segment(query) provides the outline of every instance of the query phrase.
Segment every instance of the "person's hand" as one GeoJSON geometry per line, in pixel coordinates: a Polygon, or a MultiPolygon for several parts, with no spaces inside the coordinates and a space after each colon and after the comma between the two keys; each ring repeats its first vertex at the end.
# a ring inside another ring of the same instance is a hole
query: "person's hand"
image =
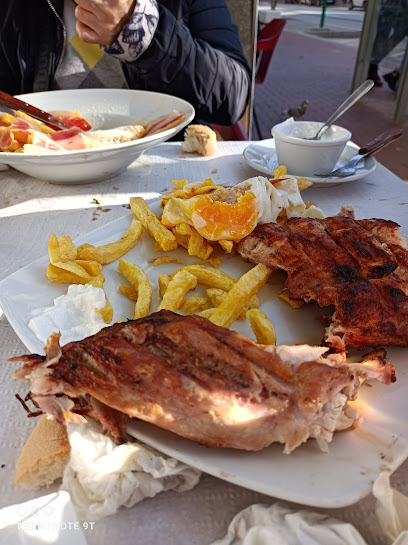
{"type": "Polygon", "coordinates": [[[117,37],[133,12],[137,0],[74,0],[77,4],[75,11],[75,15],[77,19],[76,28],[79,38],[83,41],[92,44],[107,45],[111,45],[117,37]]]}

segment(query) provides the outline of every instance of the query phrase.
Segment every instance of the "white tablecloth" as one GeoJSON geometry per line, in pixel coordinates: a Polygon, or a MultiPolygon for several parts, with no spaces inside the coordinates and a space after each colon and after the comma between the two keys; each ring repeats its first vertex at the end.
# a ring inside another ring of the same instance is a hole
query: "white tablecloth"
{"type": "MultiPolygon", "coordinates": [[[[58,235],[69,234],[73,239],[128,213],[129,196],[139,195],[151,200],[170,187],[172,178],[186,178],[191,182],[211,177],[218,183],[236,183],[258,174],[243,160],[242,151],[248,143],[240,142],[221,142],[217,154],[209,158],[182,155],[180,143],[168,143],[157,146],[134,162],[128,170],[117,178],[94,184],[82,185],[54,185],[31,178],[14,170],[0,172],[0,280],[46,254],[49,234],[53,231],[58,235]]],[[[117,543],[124,545],[142,542],[146,545],[206,545],[225,534],[228,524],[236,513],[254,503],[272,504],[275,499],[234,485],[204,474],[199,485],[191,491],[182,493],[166,492],[96,523],[93,529],[86,532],[88,544],[117,543]]],[[[37,495],[13,485],[14,466],[22,447],[35,423],[32,419],[28,419],[15,397],[16,392],[25,395],[26,385],[11,380],[10,376],[15,365],[7,363],[7,358],[25,353],[25,348],[4,316],[0,320],[0,377],[1,385],[0,408],[0,507],[24,501],[37,495]]],[[[312,200],[328,214],[337,214],[342,205],[352,205],[358,218],[380,217],[393,220],[402,225],[402,233],[408,237],[408,186],[379,164],[375,172],[364,179],[327,188],[311,187],[304,195],[305,200],[312,200]]],[[[350,522],[356,526],[368,543],[385,544],[374,510],[374,498],[370,496],[347,508],[327,510],[331,515],[350,522]]],[[[404,462],[392,476],[392,485],[408,495],[408,463],[404,462]]],[[[309,508],[322,513],[326,510],[309,508]]]]}

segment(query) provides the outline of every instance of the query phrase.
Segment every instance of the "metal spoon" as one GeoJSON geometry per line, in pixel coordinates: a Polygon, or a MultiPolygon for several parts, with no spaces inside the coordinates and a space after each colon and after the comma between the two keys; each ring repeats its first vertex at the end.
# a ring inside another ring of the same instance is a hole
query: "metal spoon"
{"type": "Polygon", "coordinates": [[[346,177],[352,175],[356,172],[357,165],[365,159],[373,155],[394,141],[401,137],[402,133],[402,128],[393,128],[383,133],[358,150],[358,153],[343,166],[333,171],[329,174],[316,174],[313,176],[326,178],[329,177],[346,177]]]}
{"type": "Polygon", "coordinates": [[[319,130],[315,136],[311,138],[304,138],[307,140],[318,140],[327,129],[342,115],[372,88],[375,83],[371,80],[367,80],[355,90],[339,107],[319,130]]]}

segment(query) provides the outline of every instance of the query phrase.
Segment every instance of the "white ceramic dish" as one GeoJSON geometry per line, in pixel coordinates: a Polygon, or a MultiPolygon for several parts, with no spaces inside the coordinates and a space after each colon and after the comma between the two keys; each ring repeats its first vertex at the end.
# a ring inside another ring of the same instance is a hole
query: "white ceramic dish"
{"type": "Polygon", "coordinates": [[[276,151],[279,162],[287,167],[294,175],[302,176],[311,176],[317,173],[327,174],[331,172],[342,153],[346,144],[351,138],[351,132],[341,126],[333,125],[326,130],[318,140],[313,139],[324,123],[307,121],[294,121],[290,119],[274,126],[270,131],[275,140],[276,151]]]}
{"type": "MultiPolygon", "coordinates": [[[[393,348],[388,351],[389,359],[396,365],[397,382],[390,386],[374,383],[372,387],[363,387],[355,405],[359,415],[359,424],[354,430],[337,434],[331,444],[328,453],[321,452],[314,441],[307,442],[289,455],[282,455],[282,445],[273,445],[257,453],[205,447],[140,421],[131,422],[129,432],[136,437],[161,451],[217,477],[272,496],[313,506],[324,507],[338,507],[352,504],[369,493],[373,482],[381,470],[393,471],[408,457],[408,388],[407,349],[393,348]]],[[[8,320],[27,348],[33,352],[43,353],[43,345],[27,327],[33,309],[50,305],[55,297],[66,292],[67,286],[49,282],[44,274],[49,260],[46,256],[3,280],[0,285],[0,303],[8,320]]],[[[279,344],[307,343],[320,344],[324,329],[315,317],[323,311],[314,303],[295,310],[278,298],[283,279],[274,276],[260,293],[262,309],[274,323],[279,344]]],[[[179,265],[173,263],[154,268],[148,260],[155,255],[151,238],[145,232],[135,248],[127,254],[126,258],[136,263],[145,270],[154,288],[151,310],[156,309],[159,301],[157,283],[158,273],[172,273],[179,265]]],[[[119,293],[117,287],[123,282],[115,262],[104,267],[106,293],[114,309],[114,321],[132,317],[134,305],[119,293]]],[[[127,215],[78,239],[76,243],[104,244],[119,239],[130,225],[132,215],[127,215]]],[[[237,277],[251,267],[236,256],[231,259],[226,256],[220,269],[237,277]]],[[[233,323],[233,329],[254,339],[246,320],[233,323]]],[[[181,249],[171,253],[187,264],[198,260],[181,249]]]]}
{"type": "Polygon", "coordinates": [[[57,184],[82,184],[101,181],[118,175],[123,171],[146,150],[173,137],[194,118],[195,112],[191,104],[179,98],[164,94],[151,92],[125,89],[81,89],[44,92],[17,96],[46,111],[61,110],[76,110],[88,120],[94,129],[108,129],[129,124],[144,124],[153,119],[176,110],[187,116],[185,120],[175,127],[157,134],[126,143],[112,146],[108,148],[58,152],[43,154],[0,153],[0,163],[6,164],[28,175],[57,184]]]}
{"type": "MultiPolygon", "coordinates": [[[[275,143],[275,139],[272,138],[253,143],[246,147],[243,153],[244,158],[249,166],[269,176],[273,176],[273,172],[279,165],[276,152],[275,143]]],[[[321,186],[326,187],[359,180],[374,172],[377,165],[377,160],[373,157],[368,157],[361,166],[359,165],[354,175],[342,178],[340,177],[323,177],[307,176],[307,178],[313,182],[314,186],[321,186]]],[[[344,150],[334,168],[338,168],[346,164],[358,151],[359,147],[352,142],[348,142],[344,150]]],[[[293,173],[289,172],[288,173],[293,175],[293,173]]]]}

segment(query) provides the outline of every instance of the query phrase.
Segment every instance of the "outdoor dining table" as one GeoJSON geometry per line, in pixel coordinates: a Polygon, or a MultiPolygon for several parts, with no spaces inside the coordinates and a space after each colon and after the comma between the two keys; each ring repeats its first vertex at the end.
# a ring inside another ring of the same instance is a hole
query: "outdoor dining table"
{"type": "MultiPolygon", "coordinates": [[[[190,182],[212,178],[216,183],[233,184],[261,174],[247,164],[242,154],[249,142],[220,142],[217,153],[210,157],[182,153],[179,142],[168,142],[157,146],[142,155],[123,173],[115,178],[87,185],[59,185],[36,179],[12,169],[0,172],[0,245],[1,251],[0,280],[45,255],[50,233],[69,235],[74,239],[129,213],[129,197],[141,196],[150,202],[172,187],[171,179],[186,179],[190,182]]],[[[244,508],[255,503],[270,504],[280,500],[203,473],[198,485],[188,492],[163,492],[152,498],[146,499],[129,509],[121,508],[116,514],[97,521],[92,530],[85,532],[89,545],[107,543],[158,545],[209,544],[225,535],[230,520],[244,508]]],[[[26,394],[27,385],[12,380],[11,375],[16,366],[7,359],[28,352],[0,308],[0,378],[1,384],[0,407],[0,508],[22,502],[57,490],[58,485],[33,493],[13,484],[14,467],[22,447],[35,424],[35,419],[27,417],[14,394],[26,394]]],[[[336,215],[344,205],[353,207],[356,218],[378,217],[392,220],[400,224],[402,234],[408,237],[408,185],[379,163],[374,172],[365,178],[328,187],[313,186],[304,192],[304,199],[313,201],[328,215],[336,215]]],[[[331,515],[354,524],[368,543],[381,545],[386,543],[375,513],[375,497],[369,495],[352,505],[333,509],[306,507],[311,510],[331,515]]],[[[392,476],[392,485],[404,494],[408,494],[408,461],[403,461],[392,476]]],[[[292,507],[302,509],[301,505],[285,502],[292,507]]]]}

